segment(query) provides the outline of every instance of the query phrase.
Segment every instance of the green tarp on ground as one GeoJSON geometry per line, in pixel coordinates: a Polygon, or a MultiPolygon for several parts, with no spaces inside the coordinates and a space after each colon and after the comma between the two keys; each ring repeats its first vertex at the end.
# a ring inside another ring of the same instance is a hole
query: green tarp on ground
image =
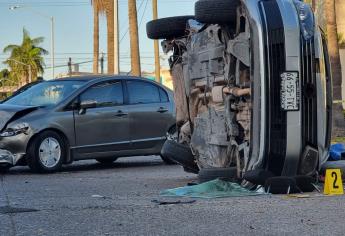
{"type": "Polygon", "coordinates": [[[213,198],[236,197],[253,196],[267,194],[265,193],[255,191],[251,191],[243,187],[236,183],[229,182],[218,179],[211,181],[207,182],[197,185],[182,187],[161,191],[160,195],[164,197],[181,197],[200,198],[204,198],[209,199],[213,198]]]}

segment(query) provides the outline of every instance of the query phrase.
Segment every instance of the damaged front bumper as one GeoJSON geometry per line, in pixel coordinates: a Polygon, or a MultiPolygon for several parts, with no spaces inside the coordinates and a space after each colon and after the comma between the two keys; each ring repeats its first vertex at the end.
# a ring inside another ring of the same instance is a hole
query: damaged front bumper
{"type": "Polygon", "coordinates": [[[0,150],[0,165],[7,164],[14,166],[24,155],[25,154],[15,154],[7,150],[1,149],[0,150]]]}

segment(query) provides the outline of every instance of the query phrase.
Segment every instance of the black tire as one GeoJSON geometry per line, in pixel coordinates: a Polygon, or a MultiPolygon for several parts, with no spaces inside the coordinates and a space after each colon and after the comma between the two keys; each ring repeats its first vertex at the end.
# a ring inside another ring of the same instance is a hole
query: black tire
{"type": "Polygon", "coordinates": [[[162,19],[153,20],[147,23],[146,28],[148,38],[153,39],[170,39],[182,37],[186,35],[186,25],[188,20],[190,19],[194,19],[194,16],[175,16],[177,17],[160,18],[162,19]]]}
{"type": "Polygon", "coordinates": [[[163,146],[161,151],[161,155],[168,159],[181,165],[189,170],[193,173],[197,173],[199,172],[199,168],[196,164],[194,156],[191,151],[190,147],[187,146],[176,142],[172,140],[166,140],[166,141],[163,146]]]}
{"type": "Polygon", "coordinates": [[[162,155],[160,155],[161,158],[163,162],[167,165],[173,165],[177,164],[177,163],[170,159],[162,155]]]}
{"type": "Polygon", "coordinates": [[[276,194],[300,193],[301,191],[298,187],[296,183],[296,179],[292,177],[281,176],[277,176],[277,177],[268,178],[265,183],[264,188],[265,186],[265,192],[276,194]]]}
{"type": "Polygon", "coordinates": [[[26,155],[28,165],[34,172],[45,173],[51,173],[60,170],[61,167],[64,160],[66,160],[67,155],[68,151],[68,145],[65,139],[56,132],[52,131],[48,130],[50,131],[45,131],[36,136],[32,142],[30,142],[28,150],[27,157],[26,155]],[[60,153],[59,158],[55,164],[51,166],[48,166],[44,165],[39,155],[40,151],[40,147],[43,142],[49,138],[51,138],[57,141],[59,145],[61,150],[60,153]]]}
{"type": "Polygon", "coordinates": [[[114,162],[119,158],[116,157],[113,157],[109,158],[97,158],[96,161],[102,164],[110,164],[114,162]]]}
{"type": "Polygon", "coordinates": [[[237,179],[237,168],[235,167],[230,167],[228,168],[205,168],[200,170],[199,173],[198,178],[200,183],[202,183],[214,180],[218,178],[229,180],[231,180],[233,181],[237,179]]]}
{"type": "Polygon", "coordinates": [[[308,176],[295,176],[294,179],[295,177],[296,184],[300,191],[305,192],[313,192],[315,189],[314,184],[316,184],[316,178],[315,178],[308,176]]]}
{"type": "Polygon", "coordinates": [[[0,174],[4,174],[8,172],[11,167],[11,165],[10,165],[4,164],[6,165],[0,165],[0,174]]]}
{"type": "Polygon", "coordinates": [[[200,0],[195,3],[195,19],[201,23],[214,24],[235,24],[237,17],[237,8],[240,4],[240,0],[200,0]]]}

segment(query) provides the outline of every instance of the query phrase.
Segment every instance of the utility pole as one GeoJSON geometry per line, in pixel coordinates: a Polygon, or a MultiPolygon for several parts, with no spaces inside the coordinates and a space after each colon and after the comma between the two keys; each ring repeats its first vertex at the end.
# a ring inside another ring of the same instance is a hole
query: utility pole
{"type": "Polygon", "coordinates": [[[128,0],[129,22],[130,41],[131,53],[131,74],[135,76],[141,76],[140,58],[139,51],[139,41],[138,32],[137,15],[136,0],[128,0]]]}
{"type": "Polygon", "coordinates": [[[54,37],[54,17],[52,17],[54,16],[50,17],[51,23],[51,55],[52,71],[52,79],[56,78],[55,77],[55,54],[54,39],[55,35],[54,37]]]}
{"type": "MultiPolygon", "coordinates": [[[[154,40],[154,46],[155,64],[155,74],[156,82],[161,83],[160,72],[160,66],[159,49],[159,44],[158,40],[154,40]]],[[[153,20],[156,20],[158,17],[158,11],[157,0],[152,0],[153,12],[153,20]]]]}
{"type": "Polygon", "coordinates": [[[119,52],[119,33],[118,8],[118,0],[114,0],[114,74],[117,74],[117,76],[120,72],[119,52]]]}
{"type": "Polygon", "coordinates": [[[101,67],[101,74],[104,74],[104,53],[102,52],[100,61],[101,67]]]}
{"type": "Polygon", "coordinates": [[[68,66],[68,72],[69,76],[72,76],[72,61],[71,57],[69,57],[68,66]]]}

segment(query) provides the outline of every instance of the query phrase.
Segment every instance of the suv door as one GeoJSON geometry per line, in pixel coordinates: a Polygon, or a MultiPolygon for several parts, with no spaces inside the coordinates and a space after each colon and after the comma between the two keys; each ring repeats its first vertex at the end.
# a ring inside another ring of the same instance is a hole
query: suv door
{"type": "Polygon", "coordinates": [[[170,124],[173,122],[172,110],[167,93],[160,87],[150,82],[132,79],[126,81],[128,94],[129,113],[130,123],[130,134],[132,142],[132,147],[135,149],[145,149],[152,148],[158,144],[164,144],[165,136],[170,124]]]}
{"type": "Polygon", "coordinates": [[[102,156],[107,154],[111,156],[111,153],[129,148],[130,141],[129,130],[129,123],[128,110],[124,105],[123,86],[121,81],[109,81],[97,84],[91,87],[81,94],[79,98],[80,102],[91,101],[96,102],[96,107],[87,109],[83,112],[75,111],[75,129],[76,135],[77,151],[79,154],[88,155],[92,153],[94,158],[98,154],[102,156]]]}

